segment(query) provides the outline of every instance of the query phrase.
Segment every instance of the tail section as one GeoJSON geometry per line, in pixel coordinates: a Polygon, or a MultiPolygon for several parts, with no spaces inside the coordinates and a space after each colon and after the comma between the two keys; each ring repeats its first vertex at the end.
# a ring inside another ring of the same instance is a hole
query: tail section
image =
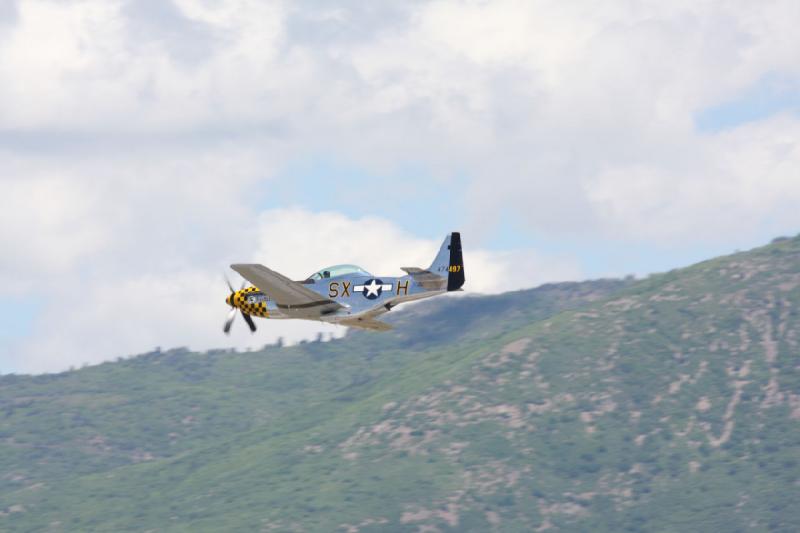
{"type": "Polygon", "coordinates": [[[447,291],[455,291],[460,289],[463,285],[465,281],[465,275],[463,261],[461,240],[459,232],[454,232],[446,237],[434,261],[428,270],[443,277],[447,276],[447,291]]]}

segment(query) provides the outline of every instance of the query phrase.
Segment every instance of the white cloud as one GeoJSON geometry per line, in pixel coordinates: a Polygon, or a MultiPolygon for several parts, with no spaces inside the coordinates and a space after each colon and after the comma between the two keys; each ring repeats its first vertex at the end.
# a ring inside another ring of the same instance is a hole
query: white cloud
{"type": "MultiPolygon", "coordinates": [[[[223,280],[223,269],[216,270],[213,263],[222,261],[222,256],[206,263],[189,264],[188,260],[178,269],[162,272],[146,267],[152,258],[141,256],[136,264],[145,268],[137,274],[134,267],[123,277],[115,276],[117,264],[114,257],[93,256],[95,276],[90,281],[82,280],[79,271],[60,275],[56,284],[37,299],[46,307],[34,326],[35,335],[15,349],[16,356],[5,364],[26,372],[56,371],[86,363],[95,363],[115,357],[144,352],[157,347],[187,346],[196,349],[224,346],[257,348],[281,338],[290,343],[315,338],[318,333],[343,335],[345,328],[315,322],[257,320],[259,331],[252,336],[239,316],[236,320],[231,338],[224,337],[221,328],[228,310],[224,302],[227,292],[223,280]]],[[[387,220],[376,217],[354,219],[335,212],[316,213],[301,209],[274,209],[255,214],[244,223],[256,227],[253,243],[241,242],[226,258],[228,262],[259,261],[293,278],[300,279],[327,265],[345,262],[359,264],[374,273],[384,275],[401,275],[400,266],[429,266],[441,242],[416,238],[387,220]]],[[[486,293],[533,286],[540,282],[579,278],[579,269],[567,259],[540,256],[528,251],[494,252],[472,248],[465,234],[466,291],[486,293]]],[[[235,274],[229,273],[234,286],[238,285],[235,274]]]]}
{"type": "Polygon", "coordinates": [[[81,259],[98,252],[111,237],[92,214],[100,199],[90,190],[77,184],[71,184],[56,172],[51,175],[39,174],[28,165],[5,159],[4,169],[10,176],[2,181],[2,194],[3,200],[0,204],[0,248],[2,255],[0,262],[0,295],[5,291],[18,291],[29,288],[32,283],[45,277],[58,276],[75,267],[81,259]]]}
{"type": "Polygon", "coordinates": [[[15,283],[33,282],[46,287],[61,283],[57,276],[80,270],[88,271],[114,264],[114,274],[119,277],[182,268],[187,261],[207,265],[215,255],[254,235],[245,222],[253,214],[247,198],[248,188],[271,172],[269,157],[254,153],[254,146],[235,147],[224,145],[209,151],[198,149],[178,149],[173,152],[151,149],[122,154],[112,152],[100,157],[67,156],[7,155],[0,151],[0,165],[7,172],[2,179],[3,193],[0,197],[0,278],[15,283]]]}
{"type": "MultiPolygon", "coordinates": [[[[394,276],[405,275],[399,268],[408,266],[426,268],[431,264],[445,236],[438,240],[421,239],[410,234],[390,221],[377,217],[351,218],[336,212],[313,213],[303,209],[273,209],[261,214],[259,220],[259,242],[252,258],[270,266],[296,279],[302,279],[325,266],[343,263],[354,263],[375,274],[394,276]]],[[[579,266],[567,258],[540,254],[527,250],[495,252],[482,249],[470,242],[471,235],[466,233],[461,236],[465,251],[465,266],[468,281],[464,290],[480,293],[493,293],[534,286],[545,282],[577,279],[580,274],[579,266]]]]}
{"type": "Polygon", "coordinates": [[[800,163],[800,121],[783,115],[774,119],[747,125],[712,137],[698,138],[703,156],[682,168],[671,168],[667,165],[643,164],[615,167],[596,176],[585,184],[587,195],[600,214],[606,232],[629,238],[673,240],[677,239],[714,241],[735,232],[737,237],[756,238],[766,228],[775,235],[799,223],[796,207],[800,198],[800,182],[795,171],[800,163]]]}
{"type": "Polygon", "coordinates": [[[556,2],[512,0],[354,3],[175,0],[23,0],[0,12],[0,295],[48,291],[47,336],[28,352],[47,369],[61,352],[80,359],[82,338],[103,322],[119,341],[85,352],[90,360],[175,343],[197,333],[197,347],[215,343],[219,321],[204,303],[219,300],[215,279],[229,258],[248,256],[300,277],[321,263],[360,262],[369,269],[394,271],[405,263],[425,265],[438,243],[412,235],[391,221],[290,209],[260,213],[259,193],[289,163],[323,153],[380,176],[414,164],[426,172],[406,184],[410,202],[429,193],[428,179],[459,184],[445,201],[457,206],[466,245],[482,241],[499,218],[524,221],[519,231],[575,243],[570,255],[552,257],[525,250],[498,253],[472,247],[467,263],[472,290],[493,291],[577,275],[581,244],[609,238],[629,243],[658,242],[677,247],[710,243],[744,247],[778,233],[791,233],[800,222],[798,169],[800,120],[793,114],[763,118],[730,131],[698,133],[693,118],[705,108],[730,101],[771,75],[795,84],[800,78],[800,32],[793,31],[800,12],[797,0],[677,1],[556,2]],[[102,313],[112,296],[138,318],[116,325],[102,313]],[[162,307],[151,312],[143,292],[150,284],[162,307]],[[173,316],[179,300],[194,306],[184,319],[173,316]]]}

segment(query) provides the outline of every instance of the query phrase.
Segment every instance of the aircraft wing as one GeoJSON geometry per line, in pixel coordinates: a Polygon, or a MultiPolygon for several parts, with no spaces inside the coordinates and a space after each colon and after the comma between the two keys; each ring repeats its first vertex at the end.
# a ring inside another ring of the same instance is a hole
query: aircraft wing
{"type": "Polygon", "coordinates": [[[260,264],[234,264],[230,267],[237,272],[244,278],[278,303],[278,307],[289,309],[304,309],[318,311],[312,314],[328,314],[343,306],[296,282],[260,264]]]}
{"type": "Polygon", "coordinates": [[[363,316],[340,320],[336,323],[347,326],[377,331],[387,331],[393,329],[391,325],[371,317],[362,315],[363,316]]]}
{"type": "Polygon", "coordinates": [[[383,306],[379,306],[368,311],[349,317],[337,320],[336,323],[347,326],[352,327],[376,331],[387,331],[393,329],[393,326],[377,319],[377,317],[389,311],[383,306]]]}

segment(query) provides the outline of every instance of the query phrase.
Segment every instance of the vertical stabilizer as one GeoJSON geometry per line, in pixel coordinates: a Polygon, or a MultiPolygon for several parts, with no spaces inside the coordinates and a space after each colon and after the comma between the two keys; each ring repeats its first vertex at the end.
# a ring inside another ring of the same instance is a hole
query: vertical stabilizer
{"type": "Polygon", "coordinates": [[[463,285],[465,281],[465,277],[463,261],[461,240],[459,232],[454,232],[446,237],[434,261],[431,265],[428,270],[441,276],[447,278],[447,291],[453,291],[459,290],[463,285]]]}
{"type": "Polygon", "coordinates": [[[451,233],[451,240],[449,248],[450,256],[448,272],[448,280],[447,291],[453,291],[459,290],[463,285],[465,281],[465,275],[463,261],[461,240],[459,231],[451,233]]]}

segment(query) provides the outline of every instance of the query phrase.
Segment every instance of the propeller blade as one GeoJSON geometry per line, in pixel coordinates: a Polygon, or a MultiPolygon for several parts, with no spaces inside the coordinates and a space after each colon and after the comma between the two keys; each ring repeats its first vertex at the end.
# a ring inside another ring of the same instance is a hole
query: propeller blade
{"type": "Polygon", "coordinates": [[[252,333],[256,331],[256,326],[251,317],[249,314],[242,312],[242,315],[244,319],[247,323],[252,333]]]}
{"type": "Polygon", "coordinates": [[[224,279],[231,293],[234,293],[235,291],[231,283],[226,274],[223,274],[224,279]]]}
{"type": "Polygon", "coordinates": [[[237,309],[232,307],[225,322],[223,330],[225,334],[229,334],[233,321],[235,318],[237,309]]]}

